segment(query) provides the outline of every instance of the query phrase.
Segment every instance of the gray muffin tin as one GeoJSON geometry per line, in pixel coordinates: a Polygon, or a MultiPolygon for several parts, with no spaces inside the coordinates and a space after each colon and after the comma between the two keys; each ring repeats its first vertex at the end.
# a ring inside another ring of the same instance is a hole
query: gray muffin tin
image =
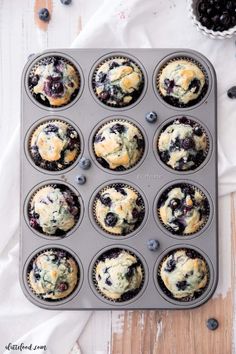
{"type": "Polygon", "coordinates": [[[24,294],[32,303],[46,309],[78,310],[83,309],[190,309],[205,303],[212,295],[216,287],[218,278],[217,189],[217,143],[216,120],[216,78],[214,69],[209,61],[202,55],[196,51],[180,49],[60,49],[37,54],[30,58],[25,67],[22,78],[21,172],[21,240],[20,263],[20,281],[24,294]],[[91,159],[91,169],[83,170],[78,165],[79,158],[71,167],[62,171],[52,172],[40,169],[32,163],[27,150],[27,140],[32,129],[41,122],[55,117],[71,122],[79,132],[82,145],[81,155],[91,159]],[[69,185],[81,199],[82,214],[78,224],[64,238],[44,236],[40,235],[29,226],[27,215],[27,202],[32,192],[38,187],[51,182],[63,183],[69,185]],[[209,136],[210,146],[207,158],[195,171],[179,172],[172,170],[163,164],[155,151],[157,136],[163,126],[171,117],[188,116],[202,124],[209,136]],[[138,230],[124,237],[110,236],[98,228],[93,220],[91,209],[93,197],[100,188],[115,181],[129,184],[137,189],[144,198],[146,211],[144,220],[138,230]],[[97,257],[106,250],[115,247],[126,248],[138,255],[144,265],[145,277],[143,288],[137,296],[128,301],[117,303],[106,300],[97,293],[92,282],[92,266],[97,257]],[[208,197],[210,205],[210,215],[208,223],[197,233],[191,236],[174,236],[161,226],[157,218],[156,209],[157,198],[166,187],[177,182],[189,182],[201,188],[208,197]],[[78,287],[70,296],[61,301],[49,302],[37,298],[28,287],[26,277],[26,270],[31,258],[41,250],[56,247],[68,250],[76,259],[80,268],[80,279],[78,287]],[[141,129],[145,138],[145,153],[140,162],[132,169],[121,172],[115,172],[102,168],[95,159],[91,143],[92,136],[96,128],[106,121],[114,118],[127,119],[136,123],[141,129]],[[158,285],[156,273],[159,262],[171,249],[189,247],[201,253],[208,263],[210,274],[210,279],[207,289],[199,298],[189,302],[181,302],[171,299],[165,295],[158,285]],[[66,106],[55,109],[43,106],[35,101],[28,91],[27,80],[30,67],[38,59],[50,55],[59,55],[72,61],[78,69],[81,77],[81,89],[76,99],[66,106]],[[145,85],[142,96],[132,105],[122,108],[111,108],[101,103],[94,95],[91,85],[92,73],[95,67],[104,57],[122,55],[133,58],[142,68],[145,78],[145,85]],[[189,108],[177,108],[165,103],[159,96],[155,86],[155,79],[158,69],[168,60],[176,57],[191,57],[203,65],[209,78],[209,88],[201,102],[189,108]],[[158,239],[160,246],[157,251],[150,251],[147,246],[148,239],[158,239]],[[145,119],[146,112],[155,111],[159,117],[155,123],[148,123],[145,119]],[[84,174],[88,181],[83,185],[78,185],[75,178],[79,174],[84,174]]]}

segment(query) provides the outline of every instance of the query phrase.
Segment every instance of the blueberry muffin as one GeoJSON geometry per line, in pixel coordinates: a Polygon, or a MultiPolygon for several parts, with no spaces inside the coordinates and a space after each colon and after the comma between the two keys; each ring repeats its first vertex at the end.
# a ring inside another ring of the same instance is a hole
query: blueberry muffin
{"type": "Polygon", "coordinates": [[[134,166],[141,158],[143,154],[144,150],[144,139],[142,134],[138,128],[133,124],[132,124],[127,121],[121,121],[117,120],[117,121],[108,122],[98,130],[94,138],[93,145],[96,158],[99,163],[104,167],[113,170],[120,171],[128,169],[134,166]]]}
{"type": "Polygon", "coordinates": [[[164,163],[173,169],[181,171],[194,170],[203,162],[207,155],[208,151],[208,138],[205,132],[202,127],[198,124],[184,117],[175,120],[164,127],[161,132],[158,141],[158,152],[161,159],[164,163]]]}
{"type": "Polygon", "coordinates": [[[127,106],[135,102],[140,96],[142,92],[144,84],[144,80],[142,71],[136,63],[132,60],[126,57],[120,57],[116,58],[112,58],[108,59],[97,67],[94,74],[93,81],[93,89],[96,95],[100,101],[107,105],[115,107],[122,107],[127,106]]]}
{"type": "Polygon", "coordinates": [[[30,226],[41,233],[53,236],[60,236],[64,235],[72,229],[76,224],[80,215],[80,204],[78,198],[67,186],[59,184],[48,185],[41,188],[35,193],[29,203],[29,210],[28,208],[30,226]]]}
{"type": "Polygon", "coordinates": [[[95,275],[95,285],[98,291],[105,297],[110,300],[117,301],[125,301],[129,300],[135,296],[141,289],[144,277],[143,272],[143,268],[141,262],[138,257],[125,250],[119,249],[114,249],[107,252],[100,257],[96,263],[94,271],[95,275]]]}
{"type": "Polygon", "coordinates": [[[158,202],[158,215],[162,224],[168,229],[171,233],[183,236],[193,234],[200,230],[206,223],[208,219],[209,215],[209,204],[207,199],[203,192],[197,188],[191,185],[183,184],[174,185],[162,194],[158,202]]]}
{"type": "Polygon", "coordinates": [[[80,152],[80,141],[79,136],[76,130],[70,125],[62,121],[57,120],[47,122],[38,126],[33,133],[30,139],[29,146],[29,151],[32,158],[35,164],[36,165],[46,170],[53,171],[62,170],[70,166],[77,158],[80,152]]]}
{"type": "Polygon", "coordinates": [[[63,106],[69,103],[77,96],[80,86],[80,77],[78,72],[74,65],[64,58],[57,56],[50,56],[40,60],[33,66],[29,75],[28,83],[30,91],[34,98],[40,103],[46,106],[55,108],[63,106]]]}
{"type": "Polygon", "coordinates": [[[142,198],[139,193],[129,186],[122,184],[115,184],[107,187],[100,191],[95,199],[94,206],[94,216],[96,221],[101,228],[111,234],[116,235],[126,235],[132,232],[139,227],[144,217],[144,202],[142,198]]]}
{"type": "Polygon", "coordinates": [[[28,272],[28,282],[30,287],[36,295],[45,300],[57,300],[64,299],[73,292],[78,282],[79,275],[79,271],[78,266],[73,257],[68,253],[62,250],[58,249],[53,249],[51,250],[46,250],[41,253],[34,258],[29,267],[28,272]]]}
{"type": "Polygon", "coordinates": [[[209,275],[209,270],[206,262],[196,251],[189,249],[178,249],[180,250],[175,250],[168,255],[161,264],[158,277],[159,283],[163,289],[171,298],[179,300],[186,301],[192,300],[198,297],[202,294],[208,283],[209,275]]]}
{"type": "Polygon", "coordinates": [[[190,106],[198,102],[202,98],[206,91],[206,76],[202,69],[195,63],[189,60],[185,59],[178,59],[170,62],[162,69],[160,75],[158,79],[158,89],[164,100],[170,104],[179,107],[190,106]]]}

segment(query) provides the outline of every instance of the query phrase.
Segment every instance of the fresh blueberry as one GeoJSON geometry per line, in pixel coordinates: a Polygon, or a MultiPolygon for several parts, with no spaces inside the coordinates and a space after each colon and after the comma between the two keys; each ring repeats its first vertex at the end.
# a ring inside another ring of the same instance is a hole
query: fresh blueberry
{"type": "Polygon", "coordinates": [[[227,92],[228,97],[232,99],[235,98],[236,98],[236,86],[234,86],[230,88],[227,92]]]}
{"type": "Polygon", "coordinates": [[[159,247],[160,245],[158,240],[154,239],[151,239],[147,241],[147,246],[150,251],[156,251],[159,247]]]}
{"type": "Polygon", "coordinates": [[[181,124],[188,124],[189,123],[189,119],[188,118],[183,116],[183,117],[180,118],[179,121],[181,124]]]}
{"type": "Polygon", "coordinates": [[[208,329],[211,330],[215,330],[219,327],[219,323],[215,318],[211,318],[207,320],[206,324],[208,329]]]}
{"type": "Polygon", "coordinates": [[[72,1],[73,0],[60,0],[63,5],[70,5],[72,1]]]}
{"type": "Polygon", "coordinates": [[[38,13],[38,15],[40,19],[41,20],[45,22],[48,22],[50,19],[50,14],[48,9],[46,8],[41,8],[38,13]]]}
{"type": "Polygon", "coordinates": [[[105,224],[110,227],[114,227],[116,224],[118,220],[117,216],[114,213],[110,212],[106,215],[105,222],[105,224]]]}
{"type": "Polygon", "coordinates": [[[229,25],[231,20],[230,16],[227,12],[223,12],[223,13],[220,17],[220,22],[223,24],[221,25],[227,26],[229,25]]]}
{"type": "Polygon", "coordinates": [[[79,185],[82,185],[86,183],[86,177],[83,175],[78,175],[77,177],[76,175],[76,180],[79,185]]]}
{"type": "Polygon", "coordinates": [[[85,170],[90,168],[91,166],[91,162],[88,158],[82,157],[79,162],[80,169],[81,168],[85,170]]]}
{"type": "Polygon", "coordinates": [[[145,117],[147,121],[147,122],[152,123],[156,122],[157,118],[157,113],[153,111],[149,112],[148,112],[145,117]]]}
{"type": "Polygon", "coordinates": [[[139,212],[135,207],[132,211],[132,216],[135,220],[136,219],[139,217],[139,212]]]}

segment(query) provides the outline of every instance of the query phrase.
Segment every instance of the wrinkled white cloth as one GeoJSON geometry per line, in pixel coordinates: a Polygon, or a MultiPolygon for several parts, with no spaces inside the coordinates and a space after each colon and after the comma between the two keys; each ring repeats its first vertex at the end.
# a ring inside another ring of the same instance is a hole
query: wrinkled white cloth
{"type": "MultiPolygon", "coordinates": [[[[236,127],[236,100],[228,99],[226,93],[228,88],[236,84],[235,66],[236,62],[236,51],[234,39],[224,41],[207,39],[197,32],[188,17],[187,1],[162,0],[158,1],[150,0],[104,0],[96,12],[73,43],[73,47],[102,47],[109,48],[154,47],[193,48],[205,54],[211,61],[215,67],[218,79],[218,112],[219,134],[219,160],[220,194],[226,194],[236,190],[236,141],[235,137],[236,127]]],[[[5,290],[0,292],[0,351],[5,354],[17,352],[5,350],[4,347],[9,343],[47,345],[47,351],[38,350],[34,353],[61,354],[67,354],[84,328],[91,312],[61,311],[48,311],[40,309],[29,302],[24,296],[20,288],[18,277],[19,235],[19,159],[19,117],[16,117],[16,130],[0,158],[0,181],[2,186],[0,204],[1,215],[0,260],[0,277],[1,289],[5,290]],[[14,159],[15,164],[9,164],[14,159]]]]}

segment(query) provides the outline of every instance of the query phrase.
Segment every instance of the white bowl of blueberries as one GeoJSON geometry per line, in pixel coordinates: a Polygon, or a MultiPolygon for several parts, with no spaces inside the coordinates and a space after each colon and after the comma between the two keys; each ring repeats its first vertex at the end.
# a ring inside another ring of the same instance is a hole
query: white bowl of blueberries
{"type": "Polygon", "coordinates": [[[220,39],[231,38],[236,32],[236,0],[189,0],[189,8],[190,16],[192,20],[198,31],[199,31],[210,38],[216,39],[220,39]]]}

